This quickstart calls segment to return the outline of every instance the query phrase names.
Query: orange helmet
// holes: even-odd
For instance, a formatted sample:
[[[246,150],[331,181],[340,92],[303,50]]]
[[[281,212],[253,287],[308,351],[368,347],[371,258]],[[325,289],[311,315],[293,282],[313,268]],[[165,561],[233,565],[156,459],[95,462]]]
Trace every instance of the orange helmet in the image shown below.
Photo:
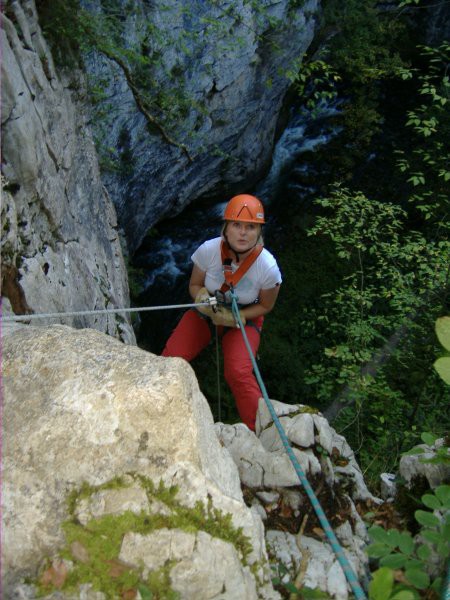
[[[247,194],[239,194],[230,199],[226,207],[224,213],[224,220],[229,221],[236,221],[263,224],[265,223],[264,216],[264,209],[262,204],[259,199],[254,196]]]

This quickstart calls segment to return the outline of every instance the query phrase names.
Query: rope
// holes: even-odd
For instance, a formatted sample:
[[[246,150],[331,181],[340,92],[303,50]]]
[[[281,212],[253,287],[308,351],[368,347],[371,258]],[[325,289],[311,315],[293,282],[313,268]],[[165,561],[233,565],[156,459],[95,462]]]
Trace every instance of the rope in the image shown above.
[[[0,317],[3,322],[14,322],[27,321],[36,319],[55,318],[78,316],[99,315],[104,314],[127,313],[152,311],[159,310],[197,307],[202,305],[206,305],[210,306],[214,304],[216,299],[212,298],[209,300],[204,302],[198,303],[182,304],[162,306],[158,306],[134,308],[102,309],[94,310],[78,311],[54,313],[35,313],[24,315],[4,316]]]
[[[338,541],[318,500],[296,457],[270,400],[252,351],[239,312],[236,295],[233,288],[231,288],[232,308],[233,314],[243,336],[246,347],[252,362],[254,371],[259,385],[268,409],[277,429],[284,447],[292,463],[302,485],[312,505],[324,531],[352,590],[357,600],[366,599],[366,596],[341,546]]]
[[[218,419],[219,423],[222,420],[221,415],[221,396],[220,373],[220,363],[219,344],[219,340],[218,329],[219,328],[215,327],[215,341],[216,359],[217,381],[217,387],[218,409]]]

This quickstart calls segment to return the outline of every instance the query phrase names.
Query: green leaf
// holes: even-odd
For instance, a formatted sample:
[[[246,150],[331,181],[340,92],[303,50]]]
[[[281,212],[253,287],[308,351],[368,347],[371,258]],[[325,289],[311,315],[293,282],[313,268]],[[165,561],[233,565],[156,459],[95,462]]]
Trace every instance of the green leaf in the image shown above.
[[[419,589],[426,589],[429,587],[430,581],[428,574],[423,571],[419,569],[407,569],[405,572],[405,576],[409,583]]]
[[[388,544],[389,535],[388,533],[385,529],[380,526],[376,525],[373,526],[369,528],[368,533],[371,539],[375,542],[377,542],[383,544]]]
[[[439,525],[440,523],[439,519],[432,513],[420,510],[416,510],[414,514],[417,521],[422,525],[429,527],[434,527]]]
[[[401,533],[397,530],[396,529],[392,529],[387,532],[388,534],[388,539],[387,543],[393,548],[399,547],[402,542],[403,538]]]
[[[429,558],[431,554],[431,550],[429,546],[425,545],[420,545],[417,550],[417,555],[421,560],[425,562]]]
[[[426,529],[428,530],[423,530],[421,531],[421,535],[428,541],[435,544],[439,543],[439,542],[441,538],[440,534],[436,530],[432,530]]]
[[[421,434],[421,438],[423,442],[430,446],[434,446],[435,441],[438,439],[438,436],[428,432],[424,432]]]
[[[392,569],[386,567],[382,567],[373,573],[373,578],[369,585],[369,598],[372,600],[389,600],[393,587],[394,577]]]
[[[380,561],[380,565],[386,567],[393,569],[398,569],[404,567],[407,561],[407,557],[401,554],[397,553],[398,554],[391,554],[387,556],[382,557]]]
[[[439,485],[434,491],[434,492],[436,496],[440,501],[444,507],[449,508],[450,508],[450,485]]]
[[[153,598],[153,594],[151,590],[149,588],[142,584],[138,584],[138,589],[141,596],[142,600],[152,600]]]
[[[398,592],[391,596],[389,600],[414,600],[416,599],[416,595],[411,591],[407,590],[402,590]]]
[[[405,569],[421,569],[423,566],[423,561],[420,560],[416,558],[417,559],[408,559],[405,566]]]
[[[440,317],[442,318],[437,319],[435,328],[437,336],[439,340],[442,345],[446,350],[450,351],[450,317]]]
[[[429,508],[433,510],[441,508],[441,503],[438,498],[434,495],[428,494],[424,494],[421,499],[424,505],[428,508]]]
[[[312,589],[308,587],[303,586],[300,591],[303,600],[324,600],[329,599],[329,595],[319,589]]]
[[[441,357],[436,360],[433,365],[435,369],[444,382],[450,385],[450,357]]]
[[[390,553],[392,549],[388,546],[384,544],[380,543],[375,543],[370,545],[367,548],[367,552],[368,556],[375,558],[380,558]]]
[[[439,593],[443,584],[443,578],[441,577],[437,577],[433,582],[430,588],[438,593]]]
[[[437,552],[442,558],[446,558],[448,557],[450,553],[450,549],[448,541],[441,540],[437,545]]]
[[[408,555],[412,554],[412,553],[414,549],[414,542],[410,534],[405,532],[401,534],[398,545],[399,549],[405,554]]]

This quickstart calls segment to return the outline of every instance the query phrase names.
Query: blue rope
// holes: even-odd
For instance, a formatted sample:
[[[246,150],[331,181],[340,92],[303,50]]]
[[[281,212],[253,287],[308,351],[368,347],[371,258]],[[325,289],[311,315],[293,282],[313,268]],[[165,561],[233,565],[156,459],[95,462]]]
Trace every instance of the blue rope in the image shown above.
[[[236,297],[233,287],[230,291],[232,299],[232,311],[236,321],[240,328],[248,351],[258,383],[271,416],[280,436],[282,442],[303,487],[314,509],[323,529],[347,579],[348,582],[357,600],[367,598],[341,546],[338,541],[318,500],[296,457],[270,400],[246,334],[240,315]]]
[[[450,560],[447,566],[447,567],[446,581],[445,579],[445,581],[442,592],[442,600],[450,600]]]

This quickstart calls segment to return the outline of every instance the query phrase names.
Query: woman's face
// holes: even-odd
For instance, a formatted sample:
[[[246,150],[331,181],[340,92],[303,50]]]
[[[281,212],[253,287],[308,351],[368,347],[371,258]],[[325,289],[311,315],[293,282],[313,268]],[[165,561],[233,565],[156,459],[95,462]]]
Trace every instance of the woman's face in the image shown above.
[[[228,241],[232,248],[238,252],[243,253],[253,248],[257,241],[261,231],[261,227],[259,224],[233,221],[227,222],[226,234]]]

